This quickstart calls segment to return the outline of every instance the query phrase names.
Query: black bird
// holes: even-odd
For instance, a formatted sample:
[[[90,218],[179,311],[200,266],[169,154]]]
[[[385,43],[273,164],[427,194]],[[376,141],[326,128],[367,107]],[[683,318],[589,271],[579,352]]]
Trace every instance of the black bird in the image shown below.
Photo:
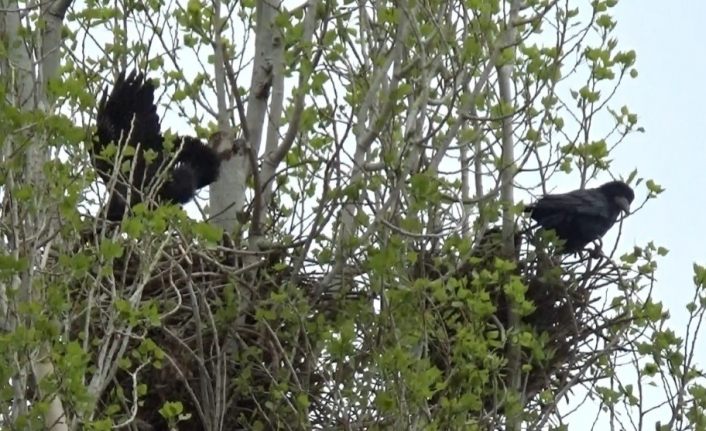
[[[190,201],[199,189],[211,184],[218,178],[221,160],[215,150],[193,137],[177,137],[175,141],[176,160],[172,161],[172,155],[167,153],[164,147],[164,139],[160,130],[160,121],[154,101],[154,84],[135,71],[126,76],[124,70],[119,76],[110,95],[104,89],[97,113],[97,129],[91,150],[95,168],[107,186],[113,176],[117,158],[121,157],[117,181],[110,193],[107,218],[112,221],[122,220],[126,210],[139,202],[161,181],[155,195],[160,202],[185,204]],[[119,149],[115,154],[108,156],[101,154],[112,143]],[[160,174],[170,162],[173,162],[166,175],[160,178]],[[131,161],[131,169],[122,169],[127,161]],[[133,147],[134,151],[122,151],[127,146]]]
[[[531,214],[531,218],[546,230],[554,230],[558,238],[564,241],[562,251],[567,254],[579,252],[589,243],[602,237],[612,226],[616,221],[621,211],[629,213],[630,205],[634,199],[634,192],[626,183],[619,181],[611,181],[597,188],[578,190],[563,194],[546,195],[533,204],[526,207],[523,211]]]

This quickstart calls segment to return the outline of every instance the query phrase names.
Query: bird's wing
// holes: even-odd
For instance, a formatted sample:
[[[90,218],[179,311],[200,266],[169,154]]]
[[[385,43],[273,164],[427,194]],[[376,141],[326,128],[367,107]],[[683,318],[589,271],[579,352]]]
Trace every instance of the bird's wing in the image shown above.
[[[577,190],[567,193],[561,194],[547,195],[532,205],[531,210],[533,219],[551,220],[556,217],[580,216],[585,217],[608,217],[610,212],[605,196],[596,189],[587,189],[583,190]]]
[[[573,251],[583,248],[585,244],[597,238],[602,237],[614,222],[615,218],[611,209],[611,204],[603,193],[595,189],[578,190],[563,194],[545,196],[534,204],[530,216],[546,229],[553,229],[559,237],[566,241],[567,250]]]
[[[104,90],[98,109],[97,118],[97,138],[94,145],[94,151],[97,156],[112,142],[120,148],[129,145],[136,149],[139,143],[142,151],[149,149],[154,150],[160,157],[163,149],[163,138],[160,132],[160,121],[154,101],[154,87],[150,80],[145,81],[143,74],[137,74],[135,70],[126,77],[124,70],[119,76],[110,95]],[[99,170],[112,168],[112,164],[109,160],[98,163]],[[110,175],[110,172],[101,172],[102,176]],[[160,163],[151,163],[157,167]]]

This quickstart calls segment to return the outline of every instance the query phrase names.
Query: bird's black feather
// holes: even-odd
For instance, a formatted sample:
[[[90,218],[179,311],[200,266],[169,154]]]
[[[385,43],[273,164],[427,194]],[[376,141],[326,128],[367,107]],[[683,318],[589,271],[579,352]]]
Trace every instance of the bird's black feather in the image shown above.
[[[597,188],[578,190],[563,194],[546,195],[533,204],[526,207],[525,212],[531,213],[531,218],[546,230],[554,230],[558,238],[564,241],[563,252],[568,253],[574,253],[580,251],[589,243],[602,237],[612,226],[616,221],[621,211],[621,207],[616,199],[624,199],[629,204],[634,200],[634,192],[628,185],[620,181],[612,181]]]
[[[120,220],[127,209],[143,200],[143,194],[148,192],[157,184],[161,170],[171,163],[171,169],[155,194],[160,201],[171,203],[186,203],[194,197],[197,190],[212,183],[217,179],[220,167],[220,159],[214,150],[193,137],[177,137],[175,142],[176,158],[172,163],[171,156],[164,148],[164,139],[160,130],[160,121],[154,101],[154,84],[135,71],[126,76],[124,70],[118,77],[110,94],[104,89],[98,108],[97,117],[97,131],[94,137],[92,151],[94,165],[104,182],[109,183],[114,174],[117,159],[122,156],[117,181],[110,194],[107,218],[111,220]],[[113,143],[119,151],[108,156],[103,152]],[[128,160],[132,168],[126,172],[121,169]],[[128,146],[134,149],[128,152],[122,151]]]

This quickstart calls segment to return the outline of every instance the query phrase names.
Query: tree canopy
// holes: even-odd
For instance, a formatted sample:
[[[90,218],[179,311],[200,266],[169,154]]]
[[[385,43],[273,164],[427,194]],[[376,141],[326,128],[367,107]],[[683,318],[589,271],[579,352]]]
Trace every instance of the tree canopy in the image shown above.
[[[622,47],[614,32],[620,19],[611,12],[618,1],[490,0],[365,1],[163,0],[50,0],[38,3],[0,0],[0,133],[2,137],[0,231],[0,419],[2,429],[100,430],[367,429],[580,429],[590,422],[598,429],[706,429],[706,386],[695,356],[706,305],[706,268],[696,264],[687,327],[672,327],[669,311],[652,298],[659,259],[669,251],[646,236],[633,245],[620,240],[620,221],[600,247],[576,257],[555,253],[556,234],[533,234],[521,209],[540,196],[622,179],[635,190],[632,214],[659,204],[660,184],[633,172],[615,171],[611,151],[643,130],[638,117],[617,94],[623,80],[638,79],[635,52]],[[102,89],[114,85],[121,71],[133,69],[152,79],[165,145],[172,150],[176,135],[194,135],[217,151],[222,160],[219,178],[189,206],[138,204],[118,223],[101,217],[113,184],[99,179],[90,157]]]

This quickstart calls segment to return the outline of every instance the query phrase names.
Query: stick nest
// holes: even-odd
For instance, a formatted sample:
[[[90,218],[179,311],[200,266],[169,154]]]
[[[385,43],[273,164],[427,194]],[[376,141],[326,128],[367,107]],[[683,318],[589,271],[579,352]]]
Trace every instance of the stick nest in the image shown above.
[[[372,309],[375,296],[369,289],[354,286],[342,296],[332,296],[321,291],[322,273],[307,272],[291,250],[247,254],[226,241],[208,250],[176,236],[172,242],[132,243],[121,256],[93,271],[83,284],[75,286],[73,302],[78,316],[72,323],[72,338],[87,339],[96,347],[91,363],[100,371],[122,354],[117,374],[102,387],[98,411],[124,411],[110,417],[124,422],[124,429],[169,430],[165,414],[179,420],[176,429],[250,429],[257,423],[264,429],[301,429],[300,423],[317,430],[343,427],[331,394],[332,367],[322,367],[321,335],[311,333],[321,326],[336,327],[337,314],[355,300]],[[600,290],[620,283],[620,270],[608,259],[587,259],[570,265],[538,248],[526,250],[509,259],[512,267],[498,279],[498,241],[484,241],[465,259],[440,247],[419,249],[416,263],[406,270],[409,284],[419,291],[421,318],[409,316],[426,328],[423,356],[442,373],[443,382],[424,403],[434,417],[442,417],[451,410],[463,407],[471,419],[492,429],[508,405],[502,388],[509,387],[509,339],[519,333],[510,329],[510,301],[506,289],[511,279],[527,288],[523,298],[533,305],[519,313],[520,329],[542,340],[541,349],[531,345],[521,347],[522,389],[530,408],[547,408],[568,384],[584,377],[587,357],[622,319],[610,313],[611,305],[599,304]],[[360,354],[355,365],[358,371],[370,370],[375,356]],[[484,334],[483,348],[469,348],[470,337]],[[297,394],[307,394],[309,408],[297,408]],[[363,412],[380,424],[385,418]],[[167,402],[176,403],[169,409],[159,412]],[[471,396],[471,402],[461,405],[457,401]]]

